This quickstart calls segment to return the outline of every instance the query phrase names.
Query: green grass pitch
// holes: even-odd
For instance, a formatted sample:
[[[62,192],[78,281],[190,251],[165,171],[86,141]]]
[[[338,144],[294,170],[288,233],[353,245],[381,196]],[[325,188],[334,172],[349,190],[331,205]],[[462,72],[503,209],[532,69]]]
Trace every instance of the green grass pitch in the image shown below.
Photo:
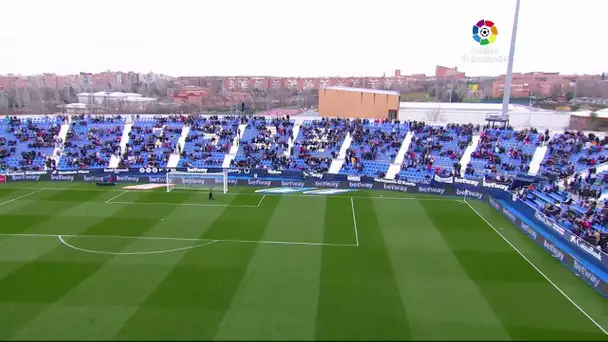
[[[607,339],[602,327],[608,327],[608,307],[604,299],[516,229],[486,203],[418,195],[360,191],[335,196],[261,195],[248,188],[232,188],[228,194],[216,194],[216,201],[210,202],[205,191],[124,191],[119,187],[107,190],[87,184],[15,183],[0,186],[0,339],[108,340],[198,339],[391,340],[452,339],[497,340],[554,340]]]

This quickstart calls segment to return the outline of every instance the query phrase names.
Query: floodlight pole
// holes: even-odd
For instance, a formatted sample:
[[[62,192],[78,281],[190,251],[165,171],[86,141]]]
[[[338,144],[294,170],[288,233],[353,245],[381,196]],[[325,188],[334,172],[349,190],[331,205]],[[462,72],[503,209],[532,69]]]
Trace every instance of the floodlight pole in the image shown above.
[[[505,78],[504,87],[501,115],[503,119],[508,119],[509,113],[509,102],[511,93],[512,73],[514,57],[515,50],[516,36],[518,23],[520,3],[520,0],[516,0],[516,4],[514,18],[512,34],[510,45],[509,57],[508,60],[507,73]]]

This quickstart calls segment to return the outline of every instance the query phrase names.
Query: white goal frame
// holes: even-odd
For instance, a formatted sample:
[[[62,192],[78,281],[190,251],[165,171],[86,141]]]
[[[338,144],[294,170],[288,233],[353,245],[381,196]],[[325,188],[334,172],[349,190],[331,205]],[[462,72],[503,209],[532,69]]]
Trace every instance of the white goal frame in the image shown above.
[[[166,191],[170,192],[175,189],[186,190],[204,190],[208,188],[221,190],[224,194],[228,192],[228,171],[226,170],[220,173],[204,173],[190,172],[172,171],[166,173]]]

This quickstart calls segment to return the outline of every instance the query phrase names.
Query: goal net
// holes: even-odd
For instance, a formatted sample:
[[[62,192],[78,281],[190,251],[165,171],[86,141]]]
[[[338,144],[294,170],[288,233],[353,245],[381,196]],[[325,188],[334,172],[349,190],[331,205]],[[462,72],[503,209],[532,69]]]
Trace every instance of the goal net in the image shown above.
[[[166,173],[166,183],[167,193],[175,189],[192,190],[198,190],[215,189],[224,193],[228,192],[228,172],[226,171],[219,173],[191,173],[185,172],[174,171]]]

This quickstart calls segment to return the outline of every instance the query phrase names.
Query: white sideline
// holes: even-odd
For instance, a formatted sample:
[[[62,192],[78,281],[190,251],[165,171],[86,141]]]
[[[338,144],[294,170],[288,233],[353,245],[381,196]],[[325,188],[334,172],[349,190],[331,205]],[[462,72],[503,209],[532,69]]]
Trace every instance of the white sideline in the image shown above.
[[[26,194],[4,202],[0,203],[0,206],[13,202],[20,199],[34,194],[40,192],[44,190],[45,189],[39,189],[35,191],[33,191],[31,192]],[[22,189],[17,189],[20,190]]]
[[[105,203],[109,203],[113,200],[119,197],[128,192],[129,191],[124,190],[126,191],[124,191],[113,197],[107,200]]]
[[[354,205],[354,201],[352,197],[349,199],[351,200],[351,204],[353,220],[354,227],[355,233],[356,242],[356,246],[359,246],[359,236],[358,231],[356,218]]]
[[[140,236],[126,236],[104,235],[89,235],[67,234],[55,234],[33,233],[0,233],[0,236],[13,237],[43,237],[50,238],[48,237],[57,238],[61,237],[64,238],[82,238],[131,239],[151,240],[184,241],[198,241],[215,242],[242,243],[253,243],[277,245],[293,245],[316,246],[350,247],[357,247],[356,244],[324,243],[312,242],[273,241],[263,240],[249,240],[227,239],[212,239],[190,238],[168,237]]]
[[[462,202],[464,202],[491,228],[514,250],[531,266],[543,277],[560,293],[598,328],[606,335],[608,335],[608,332],[589,315],[560,288],[545,274],[533,263],[516,247],[507,239],[485,218],[472,206],[466,200]]]

